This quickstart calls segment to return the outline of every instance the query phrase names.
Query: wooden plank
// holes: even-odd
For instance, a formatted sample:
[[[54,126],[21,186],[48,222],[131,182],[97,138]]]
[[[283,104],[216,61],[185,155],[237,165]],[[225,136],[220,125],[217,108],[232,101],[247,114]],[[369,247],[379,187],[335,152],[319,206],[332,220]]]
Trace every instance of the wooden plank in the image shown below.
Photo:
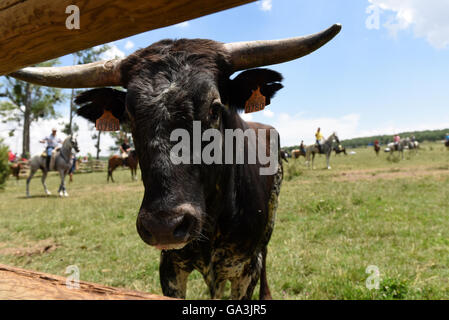
[[[256,0],[109,0],[0,0],[0,76],[24,67],[98,45],[127,37],[150,30],[171,25],[251,2]],[[77,5],[80,10],[80,29],[74,29],[70,30],[66,28],[66,20],[70,15],[65,13],[68,5]]]
[[[79,288],[70,288],[66,286],[66,278],[39,272],[32,271],[0,264],[0,300],[81,300],[79,299],[88,300],[171,300],[171,298],[135,291],[105,286],[93,283],[82,281],[79,282]]]

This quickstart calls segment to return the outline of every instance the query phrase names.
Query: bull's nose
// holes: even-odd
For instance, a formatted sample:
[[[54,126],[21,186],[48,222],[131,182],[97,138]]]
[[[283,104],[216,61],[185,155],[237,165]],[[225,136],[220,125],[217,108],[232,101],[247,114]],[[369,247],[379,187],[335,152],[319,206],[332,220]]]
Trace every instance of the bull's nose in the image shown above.
[[[165,211],[153,212],[145,212],[144,210],[140,212],[137,221],[137,229],[140,236],[147,244],[154,246],[161,246],[174,245],[188,242],[192,234],[197,220],[192,212],[180,209],[169,212]]]

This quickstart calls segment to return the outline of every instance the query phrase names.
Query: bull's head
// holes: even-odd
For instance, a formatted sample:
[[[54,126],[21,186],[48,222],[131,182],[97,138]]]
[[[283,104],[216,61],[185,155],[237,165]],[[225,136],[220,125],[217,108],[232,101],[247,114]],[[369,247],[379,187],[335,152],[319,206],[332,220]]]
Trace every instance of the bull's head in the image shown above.
[[[245,42],[224,44],[209,40],[163,40],[137,52],[122,60],[115,60],[68,67],[26,68],[12,74],[16,78],[43,85],[67,88],[81,88],[115,86],[123,86],[127,91],[103,88],[86,91],[76,98],[76,103],[82,105],[77,114],[95,122],[108,109],[119,120],[130,124],[145,186],[145,194],[137,220],[137,230],[146,243],[165,249],[180,248],[204,234],[204,228],[210,225],[208,217],[214,209],[206,207],[211,198],[215,197],[217,180],[231,178],[224,175],[223,168],[212,165],[174,165],[170,160],[170,149],[174,143],[170,141],[170,134],[174,129],[181,128],[191,131],[193,120],[201,121],[202,129],[215,128],[221,131],[243,121],[237,116],[237,111],[243,109],[247,100],[258,87],[269,103],[271,97],[281,88],[282,75],[274,71],[254,68],[280,63],[299,58],[316,50],[332,39],[341,29],[341,25],[335,25],[323,32],[313,35],[282,40]],[[247,70],[231,81],[231,73]]]

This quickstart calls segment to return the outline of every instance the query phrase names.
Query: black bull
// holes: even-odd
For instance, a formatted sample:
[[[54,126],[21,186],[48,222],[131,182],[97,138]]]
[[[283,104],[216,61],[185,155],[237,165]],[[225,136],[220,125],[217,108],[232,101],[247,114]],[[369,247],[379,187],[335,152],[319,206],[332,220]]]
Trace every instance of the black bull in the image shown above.
[[[164,40],[140,50],[123,60],[59,69],[44,69],[25,70],[12,75],[22,79],[42,84],[65,87],[86,87],[120,85],[128,90],[124,91],[107,88],[94,89],[81,94],[75,101],[79,105],[78,114],[94,122],[108,109],[122,122],[130,125],[141,169],[145,192],[136,223],[139,235],[146,243],[161,249],[160,277],[163,293],[168,296],[185,298],[188,275],[195,269],[202,274],[208,286],[212,298],[221,298],[227,280],[231,281],[231,299],[250,299],[260,278],[260,299],[271,298],[266,276],[267,245],[271,237],[283,173],[281,158],[277,158],[277,169],[273,175],[260,175],[258,158],[256,164],[172,164],[169,153],[174,143],[169,136],[176,129],[184,129],[192,133],[192,121],[200,121],[202,130],[213,128],[223,134],[226,129],[256,130],[258,141],[262,132],[278,135],[275,131],[258,131],[273,128],[257,123],[246,122],[238,115],[255,90],[259,89],[268,105],[276,92],[281,88],[282,75],[272,70],[251,68],[283,62],[301,57],[317,49],[333,38],[340,30],[341,26],[335,25],[326,31],[312,36],[283,41],[224,44],[209,40]],[[270,150],[270,144],[262,146],[268,152],[279,152],[279,142],[276,150]],[[246,70],[231,81],[230,76],[238,70]],[[248,139],[246,147],[255,142]],[[43,72],[36,78],[33,74]],[[68,76],[62,75],[69,69]]]

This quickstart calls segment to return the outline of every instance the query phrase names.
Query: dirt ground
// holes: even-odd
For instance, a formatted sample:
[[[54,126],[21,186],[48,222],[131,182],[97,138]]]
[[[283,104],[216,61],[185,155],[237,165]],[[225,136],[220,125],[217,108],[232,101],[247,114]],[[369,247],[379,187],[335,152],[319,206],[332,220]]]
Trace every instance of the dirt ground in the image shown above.
[[[427,176],[431,176],[433,178],[444,177],[449,176],[449,168],[443,167],[417,166],[415,167],[400,168],[384,169],[375,169],[357,170],[343,171],[337,176],[332,179],[335,181],[351,181],[366,180],[387,179],[410,178],[419,178]]]

